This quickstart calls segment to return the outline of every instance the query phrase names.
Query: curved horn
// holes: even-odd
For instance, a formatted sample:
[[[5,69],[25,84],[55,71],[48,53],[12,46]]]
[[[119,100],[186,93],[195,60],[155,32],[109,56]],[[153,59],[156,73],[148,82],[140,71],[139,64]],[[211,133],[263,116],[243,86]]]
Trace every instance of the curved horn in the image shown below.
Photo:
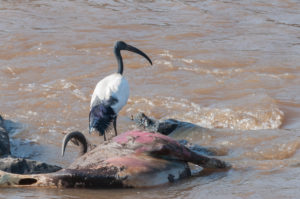
[[[150,58],[143,52],[137,48],[133,47],[134,46],[129,45],[122,41],[117,41],[114,47],[114,53],[117,59],[118,63],[118,73],[122,74],[123,72],[123,62],[122,57],[120,52],[121,50],[125,50],[133,52],[138,54],[142,56],[148,60],[151,65],[152,65],[152,62]]]
[[[87,141],[85,137],[82,133],[78,131],[73,131],[75,132],[68,133],[64,138],[62,144],[62,156],[64,156],[65,149],[67,145],[68,142],[73,138],[81,144],[81,149],[80,154],[82,155],[86,153],[87,152],[87,148],[88,146]]]

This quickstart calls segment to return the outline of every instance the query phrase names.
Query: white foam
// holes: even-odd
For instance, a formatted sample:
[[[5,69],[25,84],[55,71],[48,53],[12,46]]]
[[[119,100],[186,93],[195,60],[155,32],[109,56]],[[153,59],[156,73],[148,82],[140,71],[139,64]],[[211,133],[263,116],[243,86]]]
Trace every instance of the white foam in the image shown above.
[[[159,55],[163,57],[173,58],[174,56],[171,54],[169,50],[164,50],[164,52],[160,54]]]
[[[266,99],[262,97],[261,99],[257,96],[253,96],[262,101],[257,101],[256,103],[240,104],[234,102],[234,100],[230,106],[223,103],[223,107],[204,107],[200,105],[183,98],[184,99],[178,99],[171,97],[157,97],[149,99],[145,98],[137,98],[129,102],[131,107],[127,112],[134,110],[142,111],[151,115],[152,111],[156,112],[157,109],[164,114],[163,117],[167,119],[172,118],[197,124],[203,127],[210,128],[226,128],[240,130],[274,129],[279,128],[282,123],[285,114],[279,109],[275,103],[270,100],[265,101]],[[251,99],[249,99],[244,102],[251,101]],[[252,98],[252,96],[248,96],[248,98]]]
[[[89,100],[85,95],[77,86],[77,85],[64,79],[61,79],[60,82],[60,88],[63,89],[70,90],[73,95],[78,98],[84,101],[85,101]]]
[[[78,89],[74,89],[72,92],[75,96],[84,101],[88,101],[89,99]]]
[[[17,90],[22,91],[31,92],[35,90],[37,86],[35,83],[26,84],[22,84],[21,82],[19,89]]]
[[[202,74],[206,74],[220,76],[228,76],[230,75],[242,73],[244,71],[240,68],[236,68],[222,69],[213,68],[215,69],[208,69],[196,66],[192,67],[185,66],[181,66],[177,68],[180,70],[187,71],[189,71],[194,72]]]
[[[183,58],[182,61],[189,64],[193,63],[193,60],[191,59],[187,59]]]
[[[173,67],[172,62],[164,60],[156,60],[155,63],[155,65],[165,65],[169,67],[172,67],[172,65]]]

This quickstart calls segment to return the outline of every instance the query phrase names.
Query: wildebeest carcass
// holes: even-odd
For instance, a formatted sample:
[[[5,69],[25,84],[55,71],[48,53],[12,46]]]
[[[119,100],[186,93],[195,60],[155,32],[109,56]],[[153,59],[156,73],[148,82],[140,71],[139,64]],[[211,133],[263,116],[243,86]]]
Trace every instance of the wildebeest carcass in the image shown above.
[[[53,173],[30,175],[20,175],[3,172],[0,172],[0,186],[31,186],[54,187],[74,187],[97,188],[149,187],[163,184],[187,177],[191,175],[191,171],[188,162],[199,165],[204,168],[215,169],[226,169],[230,167],[229,164],[217,159],[204,156],[194,152],[179,143],[170,137],[157,133],[138,131],[129,131],[118,136],[106,142],[87,152],[78,158],[67,168]],[[81,151],[85,152],[86,143]],[[83,135],[83,139],[79,142],[84,143],[85,139]],[[69,136],[66,142],[73,136]]]

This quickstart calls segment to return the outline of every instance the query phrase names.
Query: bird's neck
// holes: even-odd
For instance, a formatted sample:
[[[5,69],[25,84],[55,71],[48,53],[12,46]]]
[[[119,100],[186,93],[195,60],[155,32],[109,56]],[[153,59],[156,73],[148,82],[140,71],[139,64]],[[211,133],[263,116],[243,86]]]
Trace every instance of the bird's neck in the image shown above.
[[[114,53],[116,57],[118,64],[118,73],[121,74],[123,73],[123,62],[122,57],[120,51],[120,49],[119,48],[115,48],[114,51]]]

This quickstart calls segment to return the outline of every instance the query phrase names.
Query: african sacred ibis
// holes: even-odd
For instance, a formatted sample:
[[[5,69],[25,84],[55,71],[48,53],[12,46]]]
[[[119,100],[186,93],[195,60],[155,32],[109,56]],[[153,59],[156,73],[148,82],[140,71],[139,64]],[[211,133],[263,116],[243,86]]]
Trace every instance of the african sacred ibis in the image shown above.
[[[118,62],[118,72],[105,77],[105,78],[98,82],[96,86],[92,96],[90,105],[89,122],[89,132],[96,130],[99,132],[99,135],[104,135],[104,141],[106,141],[105,133],[113,122],[114,131],[117,136],[116,122],[118,113],[127,102],[129,95],[129,86],[127,81],[122,74],[123,72],[123,62],[122,57],[120,51],[125,50],[137,53],[147,59],[152,66],[152,62],[150,59],[145,53],[138,49],[121,41],[117,41],[114,47],[114,53]]]

